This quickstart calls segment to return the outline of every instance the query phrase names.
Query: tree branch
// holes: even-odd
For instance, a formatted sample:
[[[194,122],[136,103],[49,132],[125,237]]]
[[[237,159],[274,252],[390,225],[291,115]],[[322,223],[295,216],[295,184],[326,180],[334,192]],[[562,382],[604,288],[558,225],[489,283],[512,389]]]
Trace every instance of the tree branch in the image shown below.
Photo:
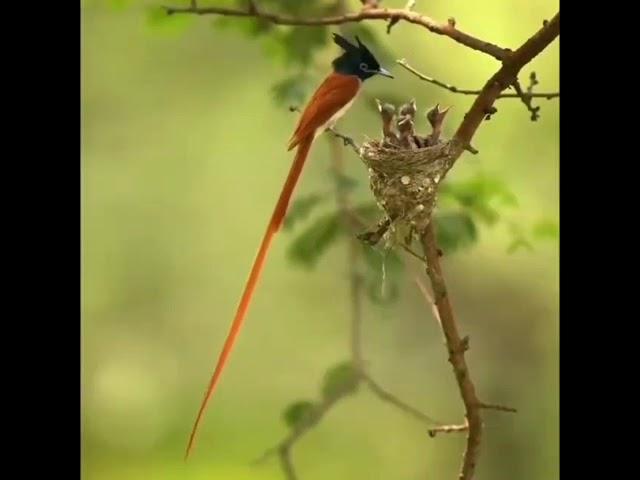
[[[560,21],[558,12],[552,19],[544,25],[541,29],[514,52],[505,59],[502,66],[487,82],[453,137],[465,144],[470,143],[477,129],[486,115],[495,110],[493,105],[500,93],[515,81],[520,70],[541,52],[555,39],[559,36]]]
[[[360,147],[351,137],[341,134],[333,127],[326,129],[331,133],[337,138],[342,139],[344,146],[350,146],[358,156],[360,152]]]
[[[433,428],[428,431],[429,436],[433,438],[439,433],[456,433],[468,431],[468,425],[449,425],[445,426],[441,426]]]
[[[332,409],[332,407],[342,399],[350,394],[350,392],[343,392],[338,395],[324,399],[319,403],[314,411],[314,414],[310,416],[304,421],[293,429],[290,433],[275,446],[266,450],[261,457],[255,460],[254,463],[261,463],[272,455],[276,453],[280,456],[281,463],[286,474],[289,480],[297,478],[295,474],[291,458],[291,449],[300,438],[322,420],[327,413]]]
[[[295,472],[291,458],[290,449],[288,446],[281,446],[278,451],[281,463],[282,468],[285,473],[287,480],[297,480],[297,476]]]
[[[480,448],[483,430],[481,409],[490,408],[506,411],[512,411],[516,409],[483,403],[479,399],[465,359],[465,353],[469,346],[469,337],[461,337],[458,328],[440,263],[440,250],[437,244],[433,220],[419,233],[426,259],[427,273],[434,293],[431,302],[435,307],[435,316],[439,321],[447,346],[449,363],[451,363],[465,409],[465,425],[441,426],[429,432],[432,436],[439,432],[468,432],[466,446],[459,476],[459,480],[471,480],[474,475]],[[468,146],[484,117],[496,112],[493,103],[500,97],[501,92],[516,82],[520,70],[551,43],[559,34],[559,13],[510,56],[503,61],[503,65],[491,78],[480,92],[456,133],[453,140]],[[427,290],[419,283],[427,299],[431,298]],[[461,151],[452,159],[451,166],[460,155]],[[533,89],[533,82],[527,93]],[[515,91],[519,96],[522,92]]]
[[[440,263],[433,222],[430,222],[425,231],[421,235],[421,240],[427,261],[427,273],[430,279],[434,295],[434,302],[437,308],[441,327],[444,334],[449,354],[449,361],[452,365],[466,412],[466,426],[468,430],[467,445],[464,453],[462,469],[459,476],[460,480],[469,480],[473,478],[482,435],[482,420],[480,414],[480,403],[465,360],[464,353],[468,346],[459,333]]]
[[[477,461],[482,435],[483,426],[480,412],[484,404],[479,400],[467,366],[464,354],[468,347],[468,342],[460,336],[440,263],[433,221],[432,220],[421,234],[421,241],[427,261],[427,274],[430,279],[441,327],[444,334],[451,363],[465,408],[466,424],[468,428],[467,442],[459,480],[469,480],[473,478]],[[465,145],[469,144],[485,116],[495,110],[493,104],[502,91],[517,80],[517,76],[521,69],[548,46],[559,34],[559,11],[552,19],[503,62],[502,67],[489,79],[456,132],[454,139]]]
[[[489,409],[506,412],[513,413],[517,413],[517,409],[510,407],[501,405],[493,404],[481,403],[479,408],[485,409]]]
[[[421,234],[421,240],[427,261],[427,273],[430,279],[441,327],[445,337],[449,354],[449,360],[453,368],[465,408],[466,424],[468,428],[467,443],[463,458],[463,464],[459,476],[460,480],[469,480],[473,478],[479,451],[483,427],[480,412],[483,404],[479,400],[467,366],[464,354],[469,344],[460,336],[449,297],[440,262],[434,228],[432,220]],[[469,144],[485,116],[495,112],[494,103],[504,89],[515,82],[521,69],[548,46],[559,34],[559,11],[553,19],[544,25],[541,29],[504,61],[502,67],[489,80],[478,96],[456,132],[454,139],[465,145]]]
[[[440,87],[450,91],[454,93],[466,95],[479,95],[483,90],[479,90],[463,89],[443,82],[423,74],[412,67],[407,63],[405,59],[396,60],[396,63],[422,80],[426,81]],[[497,96],[497,99],[510,98],[520,98],[524,95],[530,98],[543,98],[549,100],[560,97],[560,92],[533,93],[531,90],[526,93],[503,93]]]
[[[440,425],[442,423],[430,417],[413,407],[407,404],[383,388],[370,376],[366,373],[363,374],[363,379],[371,391],[381,400],[395,406],[395,407],[418,420],[426,424],[433,424]]]
[[[296,17],[267,12],[258,9],[254,2],[253,7],[243,10],[221,7],[164,7],[167,14],[182,14],[215,15],[240,17],[259,18],[274,24],[281,25],[315,26],[334,25],[370,20],[397,21],[402,20],[425,28],[435,34],[446,36],[459,43],[474,50],[482,52],[498,60],[503,60],[509,57],[510,50],[498,46],[494,44],[477,38],[457,29],[454,22],[440,23],[427,16],[405,9],[379,8],[365,8],[360,11],[340,15],[312,18],[306,18]]]

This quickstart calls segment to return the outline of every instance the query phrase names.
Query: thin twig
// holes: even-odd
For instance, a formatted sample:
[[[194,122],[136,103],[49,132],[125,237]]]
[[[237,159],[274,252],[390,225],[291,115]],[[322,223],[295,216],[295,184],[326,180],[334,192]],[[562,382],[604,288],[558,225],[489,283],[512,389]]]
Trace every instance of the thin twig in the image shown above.
[[[279,454],[281,465],[287,479],[288,480],[297,480],[297,476],[294,469],[291,457],[290,448],[289,446],[281,446],[278,452]]]
[[[468,425],[448,425],[436,427],[428,430],[429,436],[433,438],[439,433],[454,433],[465,432],[469,430]]]
[[[401,248],[411,255],[415,258],[419,260],[423,263],[426,263],[426,258],[422,256],[416,252],[410,247],[404,243],[400,243]]]
[[[454,93],[466,95],[479,95],[483,90],[479,90],[463,89],[443,82],[432,77],[425,75],[409,65],[405,59],[400,59],[395,62],[422,80],[426,81]],[[524,93],[527,97],[534,98],[543,98],[548,100],[560,97],[560,92],[537,93],[530,92]],[[497,96],[498,99],[509,98],[520,98],[523,96],[518,93],[503,93]]]
[[[263,462],[271,456],[276,453],[280,454],[284,448],[289,456],[291,449],[300,438],[322,420],[327,413],[332,409],[332,407],[342,399],[351,393],[346,391],[332,397],[324,398],[315,408],[313,414],[294,428],[287,436],[274,446],[268,449],[257,459],[252,463],[258,464]]]
[[[500,405],[494,404],[481,403],[480,408],[484,409],[488,409],[506,412],[513,413],[517,413],[517,409],[511,407]]]
[[[513,84],[514,89],[521,100],[531,114],[531,121],[537,121],[540,116],[539,112],[540,106],[532,106],[532,100],[535,94],[528,92],[524,92],[521,86],[519,81],[517,79]]]
[[[395,17],[391,18],[388,23],[386,31],[387,31],[387,34],[390,34],[392,27],[399,22],[400,18],[401,17]],[[415,6],[416,0],[408,0],[406,5],[405,6],[404,10],[410,12],[408,11],[412,11]]]
[[[407,404],[383,388],[370,376],[367,373],[363,374],[363,379],[372,392],[380,399],[385,402],[392,404],[400,410],[422,422],[428,424],[442,425],[442,423],[432,418],[415,408]]]
[[[331,127],[326,129],[336,137],[342,140],[345,146],[350,146],[358,156],[360,153],[360,146],[350,137],[342,134],[336,131],[334,127]]]
[[[266,12],[259,9],[251,8],[244,10],[222,7],[177,7],[165,6],[166,14],[183,14],[214,15],[257,18],[279,25],[319,26],[326,25],[341,25],[347,23],[369,20],[380,20],[387,21],[397,19],[421,26],[433,33],[446,36],[467,47],[491,56],[498,60],[505,60],[509,55],[509,51],[492,43],[481,40],[457,29],[454,22],[440,23],[425,15],[404,9],[382,8],[369,8],[354,12],[338,15],[314,18],[305,18],[282,15]]]

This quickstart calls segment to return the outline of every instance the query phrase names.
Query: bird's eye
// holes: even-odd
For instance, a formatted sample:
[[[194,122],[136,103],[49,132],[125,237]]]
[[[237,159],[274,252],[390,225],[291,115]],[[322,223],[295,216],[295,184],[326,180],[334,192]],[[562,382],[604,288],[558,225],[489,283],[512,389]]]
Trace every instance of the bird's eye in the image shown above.
[[[361,63],[360,66],[359,66],[362,71],[366,71],[365,72],[369,70],[369,68],[367,64],[365,63]]]

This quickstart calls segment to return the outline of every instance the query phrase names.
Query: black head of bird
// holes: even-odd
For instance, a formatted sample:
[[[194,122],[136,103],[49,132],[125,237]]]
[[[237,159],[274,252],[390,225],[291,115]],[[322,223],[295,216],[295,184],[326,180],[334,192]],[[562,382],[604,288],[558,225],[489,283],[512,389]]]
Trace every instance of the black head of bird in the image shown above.
[[[356,35],[357,45],[354,45],[343,37],[334,33],[333,38],[334,42],[344,50],[344,53],[333,61],[334,70],[338,73],[348,75],[354,75],[358,77],[363,81],[377,74],[392,78],[394,77],[385,69],[381,66],[375,57],[365,45],[360,40]]]

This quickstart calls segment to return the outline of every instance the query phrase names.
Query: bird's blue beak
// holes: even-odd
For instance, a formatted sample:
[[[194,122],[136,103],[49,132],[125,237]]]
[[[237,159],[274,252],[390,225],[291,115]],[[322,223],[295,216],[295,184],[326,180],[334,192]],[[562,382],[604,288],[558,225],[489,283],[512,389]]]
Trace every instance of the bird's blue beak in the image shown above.
[[[380,67],[377,73],[379,74],[393,79],[394,78],[390,72],[385,69],[381,67]]]

